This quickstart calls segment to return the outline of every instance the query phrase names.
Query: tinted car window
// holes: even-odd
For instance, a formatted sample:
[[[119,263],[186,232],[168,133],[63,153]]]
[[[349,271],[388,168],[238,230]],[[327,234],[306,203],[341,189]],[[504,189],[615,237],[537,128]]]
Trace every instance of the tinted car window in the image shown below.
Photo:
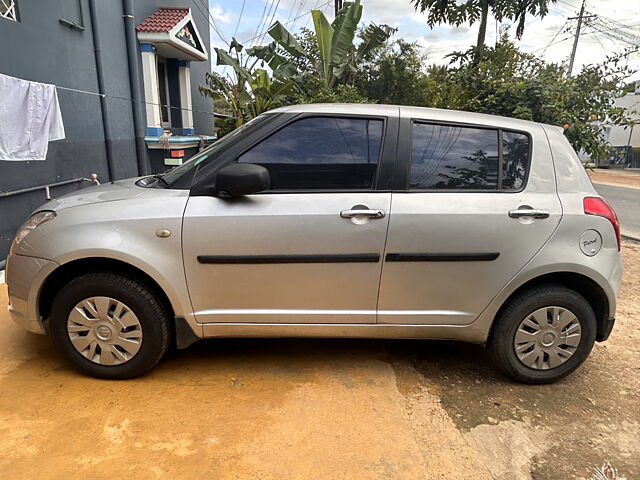
[[[520,133],[509,132],[505,131],[503,134],[503,165],[502,188],[506,190],[520,190],[524,185],[529,159],[529,140],[528,136]]]
[[[410,189],[497,189],[498,167],[498,134],[496,130],[467,127],[449,126],[415,123],[412,129],[412,152],[410,176]]]
[[[258,144],[239,158],[238,162],[262,165],[270,171],[272,190],[302,190],[325,189],[333,190],[372,189],[382,142],[383,121],[378,120],[322,117],[315,117],[300,120],[288,125]]]

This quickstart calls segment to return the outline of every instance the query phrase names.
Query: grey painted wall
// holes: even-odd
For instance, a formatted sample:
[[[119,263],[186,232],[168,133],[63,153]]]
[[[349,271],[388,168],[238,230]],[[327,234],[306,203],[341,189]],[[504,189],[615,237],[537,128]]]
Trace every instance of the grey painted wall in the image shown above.
[[[138,175],[133,122],[129,78],[121,0],[98,0],[96,4],[105,80],[105,92],[109,97],[106,105],[110,126],[114,179],[108,176],[106,147],[99,96],[57,89],[66,133],[66,139],[50,143],[46,161],[18,162],[0,161],[0,192],[9,191],[97,174],[102,182]],[[94,92],[98,91],[96,64],[89,12],[89,0],[18,0],[20,22],[14,22],[0,18],[0,73],[28,80]],[[5,258],[14,233],[30,212],[45,201],[44,190],[0,199],[0,259]],[[208,48],[209,45],[209,22],[197,7],[204,8],[193,0],[135,0],[135,23],[139,23],[161,6],[190,7],[197,27]],[[207,62],[191,62],[193,109],[211,113],[211,102],[199,94],[198,88],[211,64]],[[211,134],[213,130],[212,116],[194,112],[195,129],[197,134]],[[84,183],[52,189],[52,195],[57,196],[90,184]],[[77,31],[59,23],[59,18],[65,18],[84,26],[85,31]]]

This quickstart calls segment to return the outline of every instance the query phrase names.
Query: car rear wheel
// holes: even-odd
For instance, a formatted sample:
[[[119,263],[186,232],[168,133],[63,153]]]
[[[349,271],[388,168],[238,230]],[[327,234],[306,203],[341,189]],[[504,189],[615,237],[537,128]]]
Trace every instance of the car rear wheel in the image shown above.
[[[527,290],[510,301],[496,319],[487,346],[490,354],[497,366],[510,377],[518,381],[537,384],[554,382],[571,373],[585,361],[594,345],[596,334],[596,321],[594,313],[588,302],[579,293],[560,285],[544,285]]]
[[[164,354],[169,344],[168,316],[161,303],[147,286],[137,280],[116,273],[90,273],[75,279],[61,289],[54,299],[51,315],[51,332],[55,342],[72,365],[83,373],[100,378],[122,379],[140,376],[152,368]]]

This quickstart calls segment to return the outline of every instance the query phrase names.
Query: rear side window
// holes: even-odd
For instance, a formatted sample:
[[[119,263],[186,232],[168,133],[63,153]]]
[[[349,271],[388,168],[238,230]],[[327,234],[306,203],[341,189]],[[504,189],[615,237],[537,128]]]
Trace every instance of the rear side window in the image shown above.
[[[410,178],[410,187],[417,189],[488,189],[493,190],[497,189],[499,152],[498,143],[498,132],[494,130],[475,128],[414,123],[412,135],[412,156]]]
[[[519,133],[472,127],[439,125],[424,123],[414,123],[412,129],[412,152],[410,174],[410,189],[419,190],[457,190],[518,191],[524,186],[529,160],[529,136]],[[499,146],[502,141],[502,152]]]
[[[262,165],[269,170],[271,178],[271,190],[365,190],[373,188],[377,168],[381,151],[383,120],[360,118],[314,117],[295,121],[264,140],[238,158],[238,162]]]

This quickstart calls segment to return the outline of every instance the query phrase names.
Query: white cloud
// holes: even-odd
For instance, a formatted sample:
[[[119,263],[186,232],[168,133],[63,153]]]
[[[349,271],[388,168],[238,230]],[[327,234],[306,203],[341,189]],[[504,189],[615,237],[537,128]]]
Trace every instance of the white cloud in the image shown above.
[[[210,8],[210,12],[214,20],[219,21],[223,23],[231,23],[233,20],[233,12],[229,10],[230,11],[226,11],[218,4],[213,4]]]

